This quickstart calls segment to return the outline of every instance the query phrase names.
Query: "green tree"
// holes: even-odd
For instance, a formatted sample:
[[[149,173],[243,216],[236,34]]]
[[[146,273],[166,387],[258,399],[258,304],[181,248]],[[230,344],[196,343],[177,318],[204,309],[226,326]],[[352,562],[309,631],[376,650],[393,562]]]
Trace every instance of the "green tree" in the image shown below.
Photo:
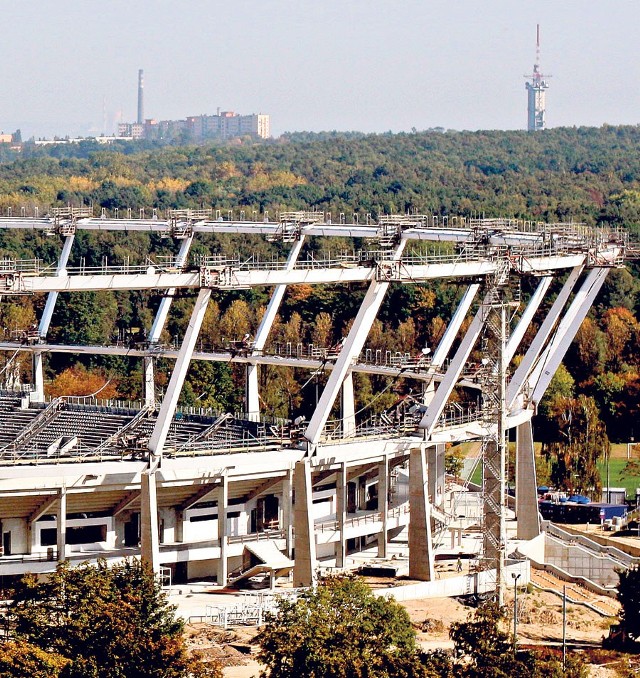
[[[473,612],[466,621],[452,624],[450,630],[450,636],[454,643],[454,661],[453,675],[469,678],[510,678],[514,676],[526,676],[530,678],[585,678],[587,674],[583,662],[575,655],[569,655],[565,672],[562,666],[561,658],[548,652],[520,650],[514,655],[513,648],[513,636],[503,628],[508,621],[505,615],[505,609],[490,601]],[[440,673],[445,676],[450,674]]]
[[[511,635],[501,628],[500,623],[504,616],[504,612],[497,604],[489,603],[477,609],[473,615],[466,621],[452,624],[450,630],[450,637],[454,641],[455,649],[454,653],[457,659],[463,659],[468,663],[469,677],[482,676],[509,676],[512,670],[513,656]]]
[[[303,593],[295,602],[284,600],[279,602],[277,613],[270,618],[258,637],[261,649],[258,659],[266,667],[260,675],[264,678],[317,678],[358,677],[378,678],[427,675],[419,662],[415,644],[415,636],[407,611],[394,601],[375,596],[362,581],[354,577],[328,577],[314,590]]]
[[[618,593],[618,599],[621,605],[620,617],[622,624],[629,635],[636,641],[640,641],[640,566],[634,566],[624,570],[618,571],[619,578]]]
[[[36,646],[23,641],[12,641],[0,643],[0,675],[6,678],[23,678],[27,675],[31,678],[57,678],[64,667],[68,664],[69,660],[54,652],[48,652]]]
[[[69,662],[60,675],[78,678],[121,678],[126,675],[144,678],[186,678],[206,674],[204,667],[187,654],[182,634],[184,624],[174,616],[175,608],[168,603],[151,569],[134,559],[110,567],[103,561],[96,565],[84,564],[75,568],[63,563],[45,581],[28,574],[20,582],[8,611],[9,622],[13,625],[17,638],[46,652],[61,656]],[[209,676],[220,676],[215,665],[209,672]]]
[[[554,405],[553,421],[555,430],[550,434],[551,440],[543,442],[542,453],[550,463],[551,482],[557,487],[598,497],[601,491],[602,483],[597,464],[601,457],[609,454],[610,444],[604,423],[600,419],[599,411],[593,398],[581,395],[576,398],[558,398]]]

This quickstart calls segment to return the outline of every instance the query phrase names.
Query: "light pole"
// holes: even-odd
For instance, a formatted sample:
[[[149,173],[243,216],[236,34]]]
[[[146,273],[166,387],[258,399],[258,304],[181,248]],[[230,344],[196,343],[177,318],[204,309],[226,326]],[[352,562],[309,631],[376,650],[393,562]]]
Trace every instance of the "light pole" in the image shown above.
[[[512,572],[511,575],[514,581],[514,629],[513,650],[514,656],[516,655],[517,643],[517,620],[518,616],[517,601],[517,583],[520,577],[521,577],[521,573],[516,573]]]

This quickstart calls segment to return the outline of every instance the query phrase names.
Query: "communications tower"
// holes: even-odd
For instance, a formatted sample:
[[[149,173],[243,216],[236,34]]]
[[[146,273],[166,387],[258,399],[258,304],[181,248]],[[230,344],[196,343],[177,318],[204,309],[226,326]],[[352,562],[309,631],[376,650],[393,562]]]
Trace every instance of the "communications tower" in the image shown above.
[[[533,74],[523,76],[532,80],[526,82],[526,87],[528,94],[528,131],[537,131],[546,129],[546,91],[549,87],[547,80],[550,76],[543,75],[540,71],[540,28],[538,23],[537,27],[536,50],[536,58],[533,69]]]

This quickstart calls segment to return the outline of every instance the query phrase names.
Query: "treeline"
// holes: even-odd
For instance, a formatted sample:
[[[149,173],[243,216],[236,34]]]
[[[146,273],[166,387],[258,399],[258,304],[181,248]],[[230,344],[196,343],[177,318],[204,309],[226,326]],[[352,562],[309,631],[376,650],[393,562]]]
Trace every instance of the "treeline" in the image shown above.
[[[268,142],[190,147],[125,144],[106,149],[90,143],[44,148],[27,147],[23,156],[0,164],[0,211],[40,208],[41,213],[53,205],[93,205],[95,212],[146,209],[203,208],[243,210],[249,220],[255,212],[304,209],[330,211],[334,220],[357,211],[360,216],[412,212],[445,215],[513,217],[547,221],[574,220],[596,225],[619,225],[637,236],[640,222],[640,127],[607,127],[597,128],[560,128],[533,135],[525,132],[435,132],[371,135],[330,133],[289,135]],[[640,382],[639,283],[635,263],[626,269],[612,271],[598,301],[573,346],[542,410],[548,425],[541,427],[550,443],[563,437],[561,422],[569,407],[580,411],[579,397],[590,398],[612,437],[627,440],[637,419]],[[135,330],[148,331],[160,298],[149,293],[107,293],[61,295],[50,334],[52,339],[74,343],[108,343]],[[392,288],[367,344],[371,349],[411,351],[436,343],[447,323],[458,286],[436,283]],[[333,345],[347,331],[363,293],[362,285],[297,287],[288,292],[271,341]],[[111,263],[145,264],[147,254],[168,255],[176,252],[175,243],[158,235],[79,232],[70,265],[100,266],[107,258]],[[204,326],[203,341],[219,345],[254,332],[268,299],[267,290],[215,294]],[[309,383],[308,373],[263,368],[265,409],[284,417],[310,408],[324,377],[320,374]],[[227,365],[206,364],[193,367],[183,399],[185,403],[237,407],[242,389],[242,371]],[[25,232],[0,232],[0,255],[55,262],[60,249],[60,238]],[[284,254],[283,247],[257,238],[209,236],[196,239],[194,254],[224,253],[267,258]],[[138,362],[123,358],[85,359],[84,366],[110,374],[123,397],[139,397],[142,379]],[[4,298],[0,310],[0,325],[7,334],[28,327],[38,318],[44,298]],[[378,409],[391,405],[397,392],[410,388],[399,380],[392,385],[378,377],[358,377],[360,400]],[[186,325],[193,300],[178,297],[174,303],[163,341],[179,339]],[[352,249],[354,243],[316,240],[308,245],[309,251]],[[52,377],[77,359],[52,355],[49,363]],[[23,362],[25,380],[30,366]]]
[[[640,201],[637,191],[640,174],[640,131],[637,127],[607,127],[597,128],[561,128],[534,135],[524,132],[463,132],[367,135],[292,135],[268,142],[228,146],[168,147],[148,148],[149,144],[124,144],[109,149],[87,142],[77,145],[35,148],[22,158],[0,166],[0,207],[34,204],[92,204],[110,209],[150,207],[167,208],[214,206],[223,209],[241,207],[251,210],[316,209],[334,212],[397,213],[414,210],[421,213],[504,216],[550,220],[580,219],[592,223],[605,221],[623,223],[637,220]]]

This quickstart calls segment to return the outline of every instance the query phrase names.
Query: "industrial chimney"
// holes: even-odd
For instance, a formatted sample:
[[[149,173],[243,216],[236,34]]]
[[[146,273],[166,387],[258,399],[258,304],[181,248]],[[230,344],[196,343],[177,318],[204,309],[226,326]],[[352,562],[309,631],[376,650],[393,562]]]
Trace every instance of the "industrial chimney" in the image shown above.
[[[144,91],[144,84],[143,71],[141,68],[138,73],[138,105],[137,124],[144,124],[144,103],[143,99]]]

